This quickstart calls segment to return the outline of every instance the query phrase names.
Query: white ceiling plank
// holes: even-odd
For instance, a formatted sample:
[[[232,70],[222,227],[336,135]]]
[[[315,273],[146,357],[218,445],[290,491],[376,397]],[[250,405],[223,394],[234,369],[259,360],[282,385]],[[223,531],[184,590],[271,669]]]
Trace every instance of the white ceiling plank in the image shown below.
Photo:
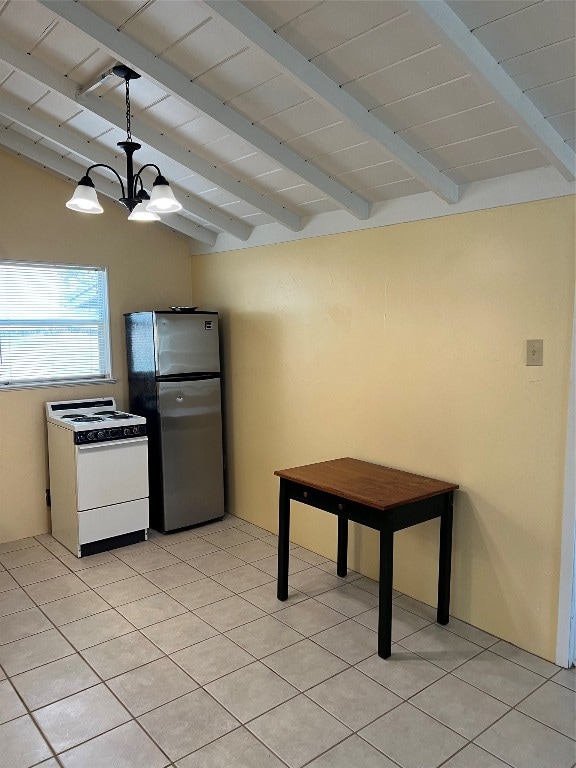
[[[175,160],[192,172],[209,179],[213,183],[237,196],[241,197],[255,207],[264,212],[293,231],[300,231],[303,225],[300,216],[241,183],[233,177],[155,130],[144,123],[139,123],[138,137],[151,147]],[[44,64],[23,53],[7,43],[2,42],[0,49],[0,58],[16,69],[24,72],[43,85],[77,103],[101,119],[111,123],[123,130],[126,128],[124,111],[103,99],[89,95],[77,100],[76,86],[65,77],[56,73]]]
[[[77,179],[83,172],[82,166],[70,159],[61,157],[55,153],[9,130],[0,132],[0,144],[12,151],[41,165],[67,178]],[[189,237],[212,246],[216,243],[216,233],[203,226],[187,220],[180,216],[171,217],[170,222],[158,222]],[[95,174],[94,182],[97,192],[113,200],[117,200],[113,192],[116,188],[107,183],[99,174]]]
[[[344,90],[282,38],[238,0],[205,0],[206,4],[215,12],[239,29],[253,43],[267,52],[282,69],[297,80],[306,90],[341,115],[350,120],[367,135],[379,142],[403,168],[446,201],[452,203],[458,201],[458,187],[439,172],[435,166],[420,155],[384,123],[369,112],[352,96]]]
[[[71,131],[27,110],[20,107],[5,98],[0,97],[0,112],[7,117],[32,130],[56,143],[66,151],[71,151],[87,160],[89,165],[97,163],[111,166],[122,178],[125,183],[125,164],[118,159],[112,157],[106,152],[79,138]],[[200,218],[208,223],[245,241],[250,235],[252,228],[245,223],[233,220],[200,200],[194,200],[189,198],[184,206],[188,213]]]
[[[130,66],[140,72],[173,95],[191,104],[218,121],[290,170],[299,174],[304,179],[329,195],[358,218],[369,218],[371,205],[342,185],[315,168],[290,149],[279,143],[274,138],[191,81],[188,77],[170,65],[156,57],[141,45],[78,3],[65,0],[38,0],[41,4],[95,39],[113,55],[117,55]]]
[[[567,180],[572,181],[576,176],[576,155],[523,92],[519,88],[477,38],[443,0],[408,0],[410,9],[431,24],[444,45],[456,56],[465,62],[467,68],[493,95],[498,104],[512,117],[514,121],[532,140],[537,148],[548,160]]]

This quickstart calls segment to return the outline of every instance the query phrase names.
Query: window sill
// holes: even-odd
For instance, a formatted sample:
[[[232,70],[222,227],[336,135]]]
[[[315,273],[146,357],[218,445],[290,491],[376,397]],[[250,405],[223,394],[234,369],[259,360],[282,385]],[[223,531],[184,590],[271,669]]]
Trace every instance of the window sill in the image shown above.
[[[19,390],[43,388],[55,388],[79,386],[92,385],[104,385],[115,384],[118,380],[114,378],[98,379],[88,379],[80,381],[68,381],[64,380],[60,381],[38,382],[24,383],[4,384],[0,383],[0,392],[6,390]]]

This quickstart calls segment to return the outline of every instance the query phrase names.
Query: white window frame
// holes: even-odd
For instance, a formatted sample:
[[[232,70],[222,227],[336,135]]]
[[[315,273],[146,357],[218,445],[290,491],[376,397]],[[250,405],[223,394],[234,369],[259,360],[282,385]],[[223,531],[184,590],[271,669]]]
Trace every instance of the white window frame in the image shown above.
[[[81,385],[103,383],[108,384],[117,381],[112,377],[111,356],[111,335],[109,301],[108,274],[108,268],[103,266],[20,261],[0,259],[0,266],[9,265],[26,269],[35,268],[47,270],[53,269],[73,272],[77,273],[83,271],[96,271],[102,275],[101,285],[103,294],[101,298],[102,310],[99,323],[103,328],[99,335],[100,343],[98,348],[100,360],[100,374],[72,376],[68,375],[56,376],[46,376],[40,375],[34,379],[13,377],[10,381],[0,377],[0,392],[4,390]],[[53,325],[49,318],[43,319],[34,318],[28,320],[25,315],[18,319],[23,321],[30,327],[36,326],[40,330],[44,327]],[[0,355],[3,330],[10,327],[10,323],[18,323],[3,315],[3,309],[0,302]],[[69,327],[77,327],[83,324],[82,318],[69,318]],[[65,326],[68,324],[64,321],[58,321]]]

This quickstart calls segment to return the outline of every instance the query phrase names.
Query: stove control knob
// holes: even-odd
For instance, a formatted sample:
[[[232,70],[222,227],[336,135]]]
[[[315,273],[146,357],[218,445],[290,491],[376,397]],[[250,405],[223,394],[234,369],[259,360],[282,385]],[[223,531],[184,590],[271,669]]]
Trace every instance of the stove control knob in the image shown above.
[[[96,436],[94,433],[90,432],[89,434],[88,432],[88,440],[94,440]]]
[[[130,433],[130,428],[126,427],[123,431],[124,435],[129,435]]]
[[[98,433],[98,437],[99,439],[103,439],[104,437],[104,433],[103,431],[99,431]]]

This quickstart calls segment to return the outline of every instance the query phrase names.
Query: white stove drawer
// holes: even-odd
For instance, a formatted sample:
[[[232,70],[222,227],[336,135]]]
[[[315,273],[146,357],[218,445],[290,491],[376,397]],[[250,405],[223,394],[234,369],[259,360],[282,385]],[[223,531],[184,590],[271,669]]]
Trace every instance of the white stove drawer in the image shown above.
[[[109,506],[137,499],[142,499],[148,496],[148,476],[147,437],[137,438],[76,446],[77,502],[79,511]]]
[[[95,509],[86,510],[78,512],[79,541],[80,545],[149,528],[149,514],[148,499],[145,498]]]

